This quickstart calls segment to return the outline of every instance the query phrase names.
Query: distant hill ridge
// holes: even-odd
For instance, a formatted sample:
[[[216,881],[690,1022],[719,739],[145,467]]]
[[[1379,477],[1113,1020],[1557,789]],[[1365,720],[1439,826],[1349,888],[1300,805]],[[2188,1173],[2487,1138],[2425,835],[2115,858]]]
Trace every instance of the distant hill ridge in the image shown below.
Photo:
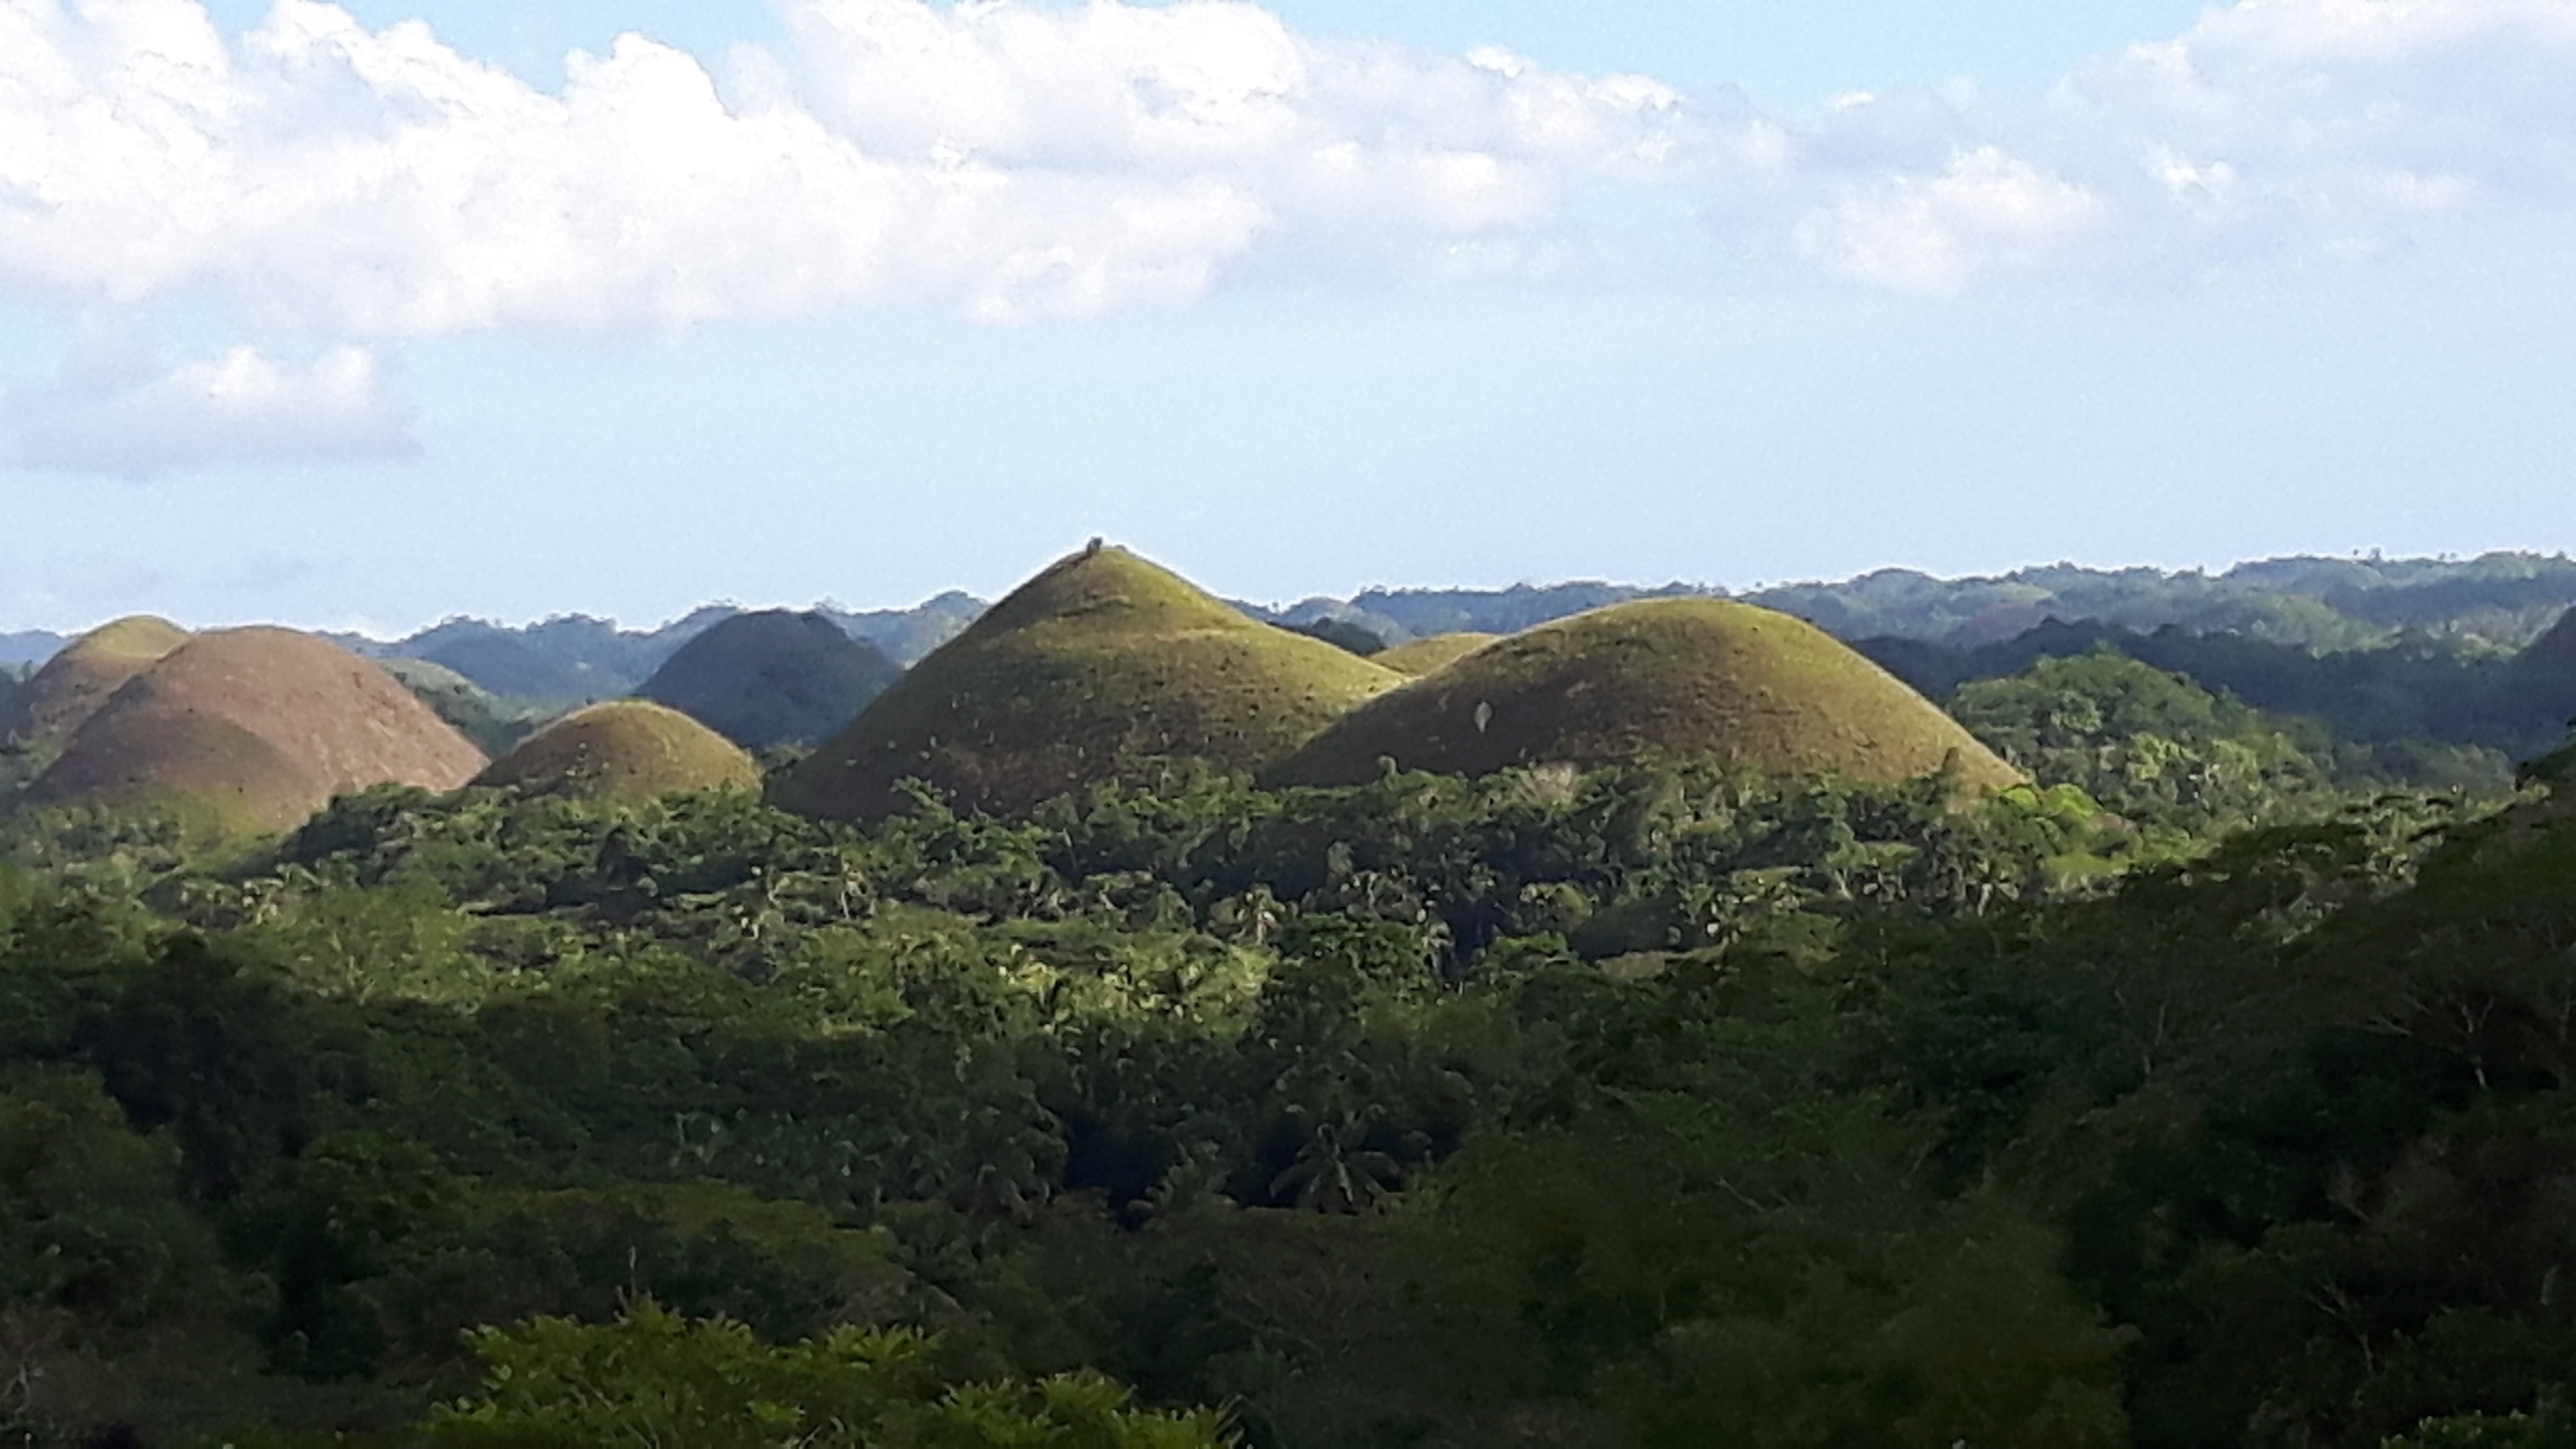
[[[2194,634],[2236,633],[2314,652],[2338,652],[2422,639],[2468,654],[2507,655],[2534,641],[2576,602],[2576,560],[2562,554],[2498,552],[2467,559],[2293,556],[2249,562],[2218,572],[2046,564],[1994,575],[1945,578],[1898,567],[1837,581],[1788,583],[1737,591],[1680,583],[1646,587],[1584,581],[1492,589],[1371,587],[1344,599],[1320,596],[1284,606],[1237,605],[1253,617],[1298,625],[1331,618],[1360,626],[1390,645],[1450,632],[1510,633],[1606,604],[1651,597],[1735,597],[1807,619],[1846,640],[1894,638],[1970,648],[2011,639],[2050,619],[2148,632],[2173,626]],[[497,695],[559,706],[631,693],[688,640],[746,609],[717,603],[647,631],[576,613],[518,626],[460,617],[394,641],[330,635],[365,656],[421,658],[447,667]],[[827,605],[814,610],[907,667],[965,628],[986,606],[973,596],[949,591],[908,609],[853,611]],[[0,637],[0,664],[39,662],[60,646],[57,637],[37,631]]]

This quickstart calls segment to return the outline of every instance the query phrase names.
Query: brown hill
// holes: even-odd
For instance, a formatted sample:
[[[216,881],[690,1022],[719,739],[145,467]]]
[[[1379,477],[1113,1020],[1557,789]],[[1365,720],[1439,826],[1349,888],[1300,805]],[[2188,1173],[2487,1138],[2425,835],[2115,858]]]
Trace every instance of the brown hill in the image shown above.
[[[953,794],[960,808],[1010,813],[1096,781],[1150,782],[1179,765],[1248,773],[1285,756],[1350,706],[1397,683],[1400,677],[1321,641],[1253,621],[1176,576],[1119,548],[1093,547],[1048,567],[914,667],[845,730],[773,781],[773,797],[787,809],[827,818],[872,818],[902,807],[898,783],[914,776]]]
[[[188,641],[188,632],[157,616],[139,615],[116,619],[74,639],[37,670],[0,716],[0,736],[12,737],[29,746],[57,746],[64,742],[124,684]]]
[[[1455,632],[1427,636],[1392,646],[1372,656],[1372,662],[1409,677],[1420,677],[1437,671],[1504,636],[1479,632]]]
[[[2018,774],[1920,695],[1810,623],[1751,605],[1701,597],[1615,604],[1510,636],[1352,710],[1269,774],[1279,784],[1350,784],[1374,778],[1384,757],[1405,768],[1471,776],[1523,764],[1611,765],[1652,761],[1700,762],[1782,776],[1836,775],[1893,782],[1932,774],[1952,759],[1971,788],[1994,789],[2018,782]]]
[[[841,730],[902,675],[899,666],[874,647],[854,639],[822,614],[765,609],[728,618],[683,644],[636,693],[682,711],[745,749],[814,743]]]
[[[2561,615],[2555,624],[2528,645],[2517,658],[2523,671],[2547,676],[2576,678],[2576,609],[2571,609]]]
[[[759,771],[749,755],[713,730],[677,710],[644,700],[621,700],[589,706],[553,722],[492,764],[475,778],[474,784],[515,787],[526,793],[554,793],[589,799],[640,801],[682,791],[759,788]]]
[[[274,831],[298,825],[333,795],[390,782],[448,791],[465,783],[486,762],[480,752],[377,665],[321,638],[281,628],[253,627],[199,633],[126,683],[84,723],[26,793],[29,804],[93,802],[166,806],[220,828]]]

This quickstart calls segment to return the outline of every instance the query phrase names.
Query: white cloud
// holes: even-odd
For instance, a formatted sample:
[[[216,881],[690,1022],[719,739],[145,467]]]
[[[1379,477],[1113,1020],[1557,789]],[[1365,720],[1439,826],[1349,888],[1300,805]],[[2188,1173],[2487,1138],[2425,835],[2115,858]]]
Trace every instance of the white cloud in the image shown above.
[[[146,477],[180,468],[230,462],[335,463],[411,456],[416,450],[403,420],[378,397],[375,360],[363,349],[341,345],[303,364],[280,363],[246,346],[163,370],[133,348],[91,346],[76,354],[61,376],[44,387],[0,389],[0,460],[23,466]]]
[[[1853,93],[1807,123],[1787,124],[1716,96],[1692,103],[1647,78],[1568,76],[1499,49],[1454,56],[1300,36],[1264,8],[1225,0],[1053,7],[1017,0],[780,0],[789,42],[718,64],[628,35],[549,92],[453,52],[416,22],[373,31],[317,0],[284,0],[248,35],[221,35],[196,0],[0,0],[0,295],[75,316],[170,297],[210,300],[250,335],[353,342],[487,330],[616,332],[868,306],[931,306],[1003,322],[1191,298],[1228,278],[1538,274],[1583,251],[1566,198],[1599,181],[1689,191],[1723,235],[1707,263],[1766,252],[1879,286],[1932,291],[1984,285],[2174,283],[2305,256],[2371,256],[2423,226],[2576,203],[2576,5],[2566,0],[2254,0],[2211,13],[2181,37],[2098,59],[2044,97]]]
[[[1796,141],[1803,211],[1793,230],[1800,251],[1821,265],[1888,286],[1942,289],[1997,275],[2038,275],[2083,285],[2169,284],[2318,257],[2366,258],[2405,245],[2423,226],[2465,222],[2510,226],[2518,215],[2576,205],[2576,5],[2564,0],[2251,0],[2207,15],[2183,36],[2094,60],[2040,99],[1948,102],[1927,93],[1847,100]]]
[[[612,330],[881,304],[950,306],[990,320],[1091,313],[1131,302],[1187,298],[1260,248],[1268,264],[1295,266],[1300,252],[1396,267],[1435,264],[1451,245],[1543,221],[1559,181],[1578,172],[1654,170],[1671,148],[1672,94],[1635,78],[1596,82],[1375,47],[1316,45],[1254,6],[1205,0],[1154,8],[1102,3],[1064,12],[1006,1],[943,8],[912,0],[789,0],[787,55],[742,54],[724,88],[693,57],[630,34],[603,57],[577,57],[559,94],[454,54],[416,23],[371,33],[337,7],[282,0],[258,30],[228,42],[193,0],[0,0],[0,289],[69,306],[209,291],[253,324],[346,336],[422,335],[497,328]]]
[[[1988,146],[1959,155],[1941,173],[1927,177],[1892,172],[1851,187],[1830,208],[1808,216],[1795,235],[1801,252],[1831,269],[1879,285],[1916,292],[1951,292],[1980,271],[2037,267],[2099,223],[2103,208],[2097,198],[2079,187],[2044,175]]]

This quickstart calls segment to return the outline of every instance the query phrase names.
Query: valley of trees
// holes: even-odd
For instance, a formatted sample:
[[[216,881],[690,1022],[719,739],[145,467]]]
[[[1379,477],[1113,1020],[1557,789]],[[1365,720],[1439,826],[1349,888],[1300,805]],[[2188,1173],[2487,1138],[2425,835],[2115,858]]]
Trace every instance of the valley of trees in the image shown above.
[[[1969,790],[1957,767],[1889,783],[1653,761],[1278,789],[1186,761],[989,816],[914,784],[900,810],[855,822],[787,812],[745,788],[632,797],[385,785],[342,796],[284,835],[219,835],[150,810],[85,803],[0,813],[0,1442],[31,1445],[1708,1446],[2562,1449],[2576,1436],[2576,748],[2536,681],[2553,612],[2504,646],[2380,640],[2367,652],[2426,664],[2424,693],[2335,683],[2336,652],[2261,634],[2087,626],[1873,652],[2029,781]]]

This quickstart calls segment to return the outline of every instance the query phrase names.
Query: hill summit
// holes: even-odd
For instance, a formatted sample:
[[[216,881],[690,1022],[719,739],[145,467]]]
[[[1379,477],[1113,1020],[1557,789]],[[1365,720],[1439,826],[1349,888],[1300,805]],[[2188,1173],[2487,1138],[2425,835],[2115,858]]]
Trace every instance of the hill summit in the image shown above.
[[[29,678],[0,717],[0,734],[36,746],[62,744],[126,683],[187,642],[189,633],[167,620],[146,614],[113,620],[78,637],[51,658]]]
[[[279,627],[248,627],[195,634],[128,681],[73,734],[60,756],[31,783],[25,797],[30,804],[88,803],[162,805],[221,828],[272,831],[293,828],[336,794],[392,782],[448,791],[462,784],[484,763],[484,755],[379,666],[323,639]]]
[[[745,751],[702,723],[674,709],[645,700],[619,700],[586,707],[549,724],[477,775],[473,784],[515,787],[527,793],[553,793],[588,799],[643,801],[674,792],[722,789],[758,789],[759,771]]]
[[[824,818],[872,818],[901,808],[900,781],[916,777],[953,794],[960,808],[1009,813],[1101,780],[1148,783],[1177,766],[1249,773],[1280,759],[1357,702],[1393,686],[1401,677],[1325,643],[1253,620],[1126,549],[1095,544],[1043,570],[918,664],[845,730],[774,781],[773,795],[787,809]]]
[[[1653,761],[1704,762],[1776,776],[1834,775],[1891,782],[1929,775],[1951,760],[1971,787],[1993,790],[2018,782],[2019,775],[1922,696],[1810,623],[1756,606],[1708,598],[1673,598],[1612,605],[1504,638],[1355,709],[1269,773],[1276,784],[1355,784],[1375,777],[1382,756],[1407,769],[1473,775],[1525,764],[1613,765]]]
[[[901,676],[901,669],[879,649],[854,639],[821,613],[765,610],[730,617],[684,643],[636,692],[688,715],[748,750],[789,744],[810,745],[841,730]]]
[[[1473,630],[1425,636],[1392,646],[1371,657],[1379,665],[1409,677],[1420,677],[1437,671],[1504,636]]]

